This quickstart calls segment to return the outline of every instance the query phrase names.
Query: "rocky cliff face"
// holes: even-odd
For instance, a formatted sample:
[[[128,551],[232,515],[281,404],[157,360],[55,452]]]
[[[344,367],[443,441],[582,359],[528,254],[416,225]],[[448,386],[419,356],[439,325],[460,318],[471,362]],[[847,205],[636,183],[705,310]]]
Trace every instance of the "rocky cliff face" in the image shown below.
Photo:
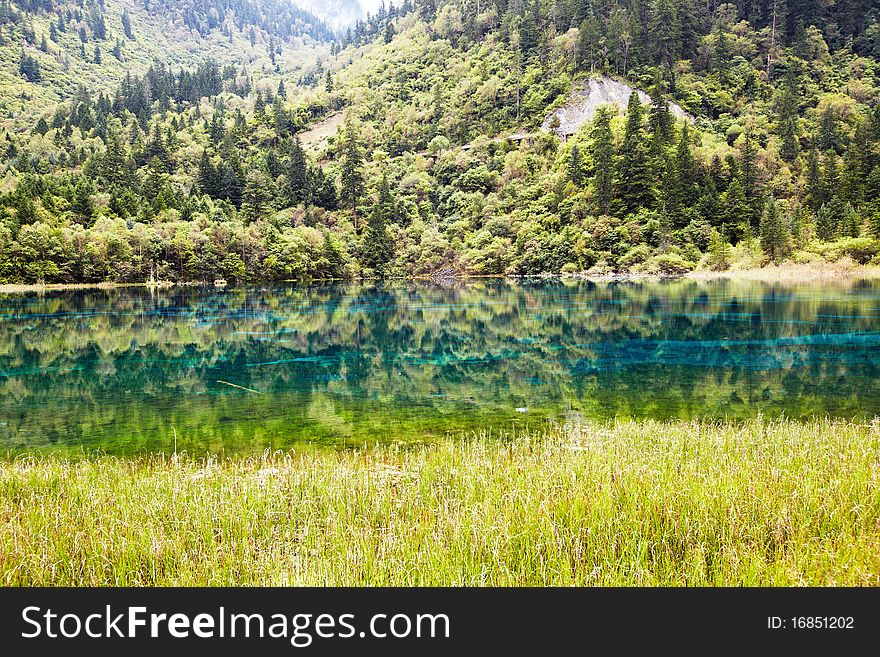
[[[542,130],[546,132],[552,131],[560,136],[566,137],[574,133],[583,125],[591,120],[600,106],[611,105],[625,111],[631,92],[636,91],[642,104],[652,104],[652,99],[643,91],[634,89],[628,85],[608,77],[603,76],[591,78],[585,83],[581,83],[572,89],[569,100],[564,105],[547,116],[542,125]],[[678,118],[693,119],[679,106],[670,102],[669,107],[672,114]]]

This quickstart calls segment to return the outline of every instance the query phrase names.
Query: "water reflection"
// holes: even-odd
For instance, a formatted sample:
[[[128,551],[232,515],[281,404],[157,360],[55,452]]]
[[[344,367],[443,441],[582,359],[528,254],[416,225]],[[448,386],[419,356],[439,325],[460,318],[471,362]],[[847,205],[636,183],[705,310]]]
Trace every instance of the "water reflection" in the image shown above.
[[[429,439],[449,431],[538,423],[570,414],[604,417],[619,415],[662,418],[832,415],[869,418],[880,411],[880,285],[876,282],[789,285],[739,281],[692,281],[592,283],[572,280],[513,283],[492,280],[445,286],[418,283],[226,290],[187,288],[98,290],[0,296],[0,448],[13,451],[47,447],[110,451],[116,453],[169,450],[176,431],[179,447],[191,451],[250,451],[308,442],[348,445],[369,441]]]

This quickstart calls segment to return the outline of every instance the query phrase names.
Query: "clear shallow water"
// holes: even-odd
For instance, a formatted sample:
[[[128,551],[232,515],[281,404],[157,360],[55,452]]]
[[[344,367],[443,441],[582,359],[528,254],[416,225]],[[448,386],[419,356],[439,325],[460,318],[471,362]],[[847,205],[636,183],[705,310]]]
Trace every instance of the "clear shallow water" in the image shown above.
[[[176,432],[178,449],[194,452],[245,452],[311,443],[345,446],[371,441],[429,440],[453,431],[531,425],[574,417],[743,418],[758,415],[803,418],[815,414],[867,419],[880,413],[880,282],[788,285],[740,281],[690,281],[594,283],[573,280],[512,283],[492,280],[441,286],[427,283],[359,284],[304,288],[284,287],[226,290],[186,288],[156,291],[127,289],[0,295],[0,450],[15,452],[40,449],[101,450],[118,454],[172,450]]]

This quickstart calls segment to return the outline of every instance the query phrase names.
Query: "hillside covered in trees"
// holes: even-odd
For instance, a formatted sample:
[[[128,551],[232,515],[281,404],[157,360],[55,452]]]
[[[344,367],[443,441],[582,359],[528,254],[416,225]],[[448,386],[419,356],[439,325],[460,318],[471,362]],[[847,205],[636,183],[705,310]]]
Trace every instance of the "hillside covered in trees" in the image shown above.
[[[607,273],[618,272],[674,273],[783,261],[878,261],[880,230],[880,7],[873,0],[743,0],[727,4],[689,0],[405,0],[336,33],[314,16],[280,0],[80,0],[5,0],[0,6],[0,282],[141,282],[148,279],[245,281],[419,275],[448,270],[473,274]],[[649,104],[632,93],[625,112],[606,106],[570,136],[540,128],[592,75],[613,78],[650,94]],[[676,119],[670,102],[687,112]]]

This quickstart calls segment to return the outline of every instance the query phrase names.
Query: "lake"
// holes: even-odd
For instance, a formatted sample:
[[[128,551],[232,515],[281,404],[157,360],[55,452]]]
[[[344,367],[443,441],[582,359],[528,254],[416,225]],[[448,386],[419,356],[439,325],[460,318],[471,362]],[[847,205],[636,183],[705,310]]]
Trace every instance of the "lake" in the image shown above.
[[[506,281],[492,279],[443,285],[417,282],[233,289],[184,287],[161,290],[129,288],[0,295],[0,451],[103,451],[119,455],[177,450],[228,454],[310,445],[355,446],[366,442],[423,441],[470,430],[542,426],[548,421],[612,417],[741,419],[755,416],[804,418],[816,414],[867,420],[880,413],[880,281],[855,281],[796,285],[724,280],[635,281],[598,283],[573,279]]]

